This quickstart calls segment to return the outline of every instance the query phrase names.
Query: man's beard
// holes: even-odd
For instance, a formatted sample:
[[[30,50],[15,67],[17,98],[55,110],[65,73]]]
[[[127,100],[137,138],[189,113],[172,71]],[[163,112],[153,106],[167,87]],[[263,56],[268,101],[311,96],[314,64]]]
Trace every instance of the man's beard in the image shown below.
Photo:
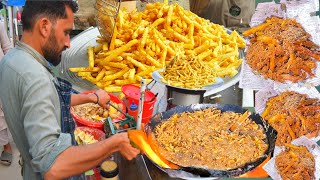
[[[53,65],[56,66],[61,62],[61,52],[65,49],[59,49],[57,40],[56,39],[55,35],[55,31],[56,30],[52,29],[48,40],[45,44],[42,49],[43,53],[45,59]]]

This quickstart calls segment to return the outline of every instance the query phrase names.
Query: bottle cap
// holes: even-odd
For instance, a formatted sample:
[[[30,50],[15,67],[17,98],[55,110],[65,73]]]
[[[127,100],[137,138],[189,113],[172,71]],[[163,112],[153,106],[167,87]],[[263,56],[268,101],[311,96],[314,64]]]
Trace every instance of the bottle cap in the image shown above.
[[[132,102],[132,104],[130,106],[130,110],[137,110],[138,108],[138,106]]]
[[[101,164],[100,175],[103,177],[108,178],[112,178],[118,175],[119,171],[119,169],[117,163],[111,160],[108,160],[106,161]]]

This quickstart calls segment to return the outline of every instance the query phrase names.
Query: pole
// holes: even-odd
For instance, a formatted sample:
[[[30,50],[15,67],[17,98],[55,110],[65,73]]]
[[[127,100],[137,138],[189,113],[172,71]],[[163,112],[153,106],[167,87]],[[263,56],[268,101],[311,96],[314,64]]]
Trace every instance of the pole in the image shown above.
[[[141,79],[140,88],[140,94],[139,103],[138,110],[137,125],[137,130],[140,130],[141,128],[142,117],[143,111],[143,107],[145,96],[146,85],[146,81],[145,78],[143,78]]]

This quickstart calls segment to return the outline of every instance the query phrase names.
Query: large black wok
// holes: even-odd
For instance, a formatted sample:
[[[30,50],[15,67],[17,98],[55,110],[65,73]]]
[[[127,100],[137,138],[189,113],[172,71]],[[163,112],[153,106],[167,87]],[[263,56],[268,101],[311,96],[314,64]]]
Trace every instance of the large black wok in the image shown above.
[[[261,125],[265,132],[267,137],[266,142],[268,144],[268,148],[264,154],[254,162],[248,163],[241,167],[235,169],[224,171],[222,170],[206,169],[194,167],[182,167],[179,169],[167,169],[161,167],[151,160],[158,168],[167,173],[171,176],[176,177],[183,178],[206,177],[236,177],[249,171],[252,170],[263,162],[267,157],[271,155],[274,149],[277,132],[257,114],[251,113],[250,117],[255,123]],[[244,113],[246,110],[241,107],[233,105],[204,104],[195,104],[188,106],[178,106],[168,111],[158,114],[151,118],[150,123],[146,125],[145,130],[148,135],[153,132],[155,128],[158,124],[167,120],[174,114],[180,114],[184,112],[193,112],[199,110],[203,110],[209,108],[215,108],[219,109],[223,112],[230,111],[238,113]]]

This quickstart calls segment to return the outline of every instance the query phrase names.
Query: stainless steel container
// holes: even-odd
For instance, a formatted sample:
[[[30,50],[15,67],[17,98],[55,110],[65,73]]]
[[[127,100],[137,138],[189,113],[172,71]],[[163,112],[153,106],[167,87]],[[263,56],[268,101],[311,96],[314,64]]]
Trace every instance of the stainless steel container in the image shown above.
[[[169,109],[178,105],[188,105],[192,104],[203,103],[204,97],[204,92],[205,94],[206,90],[189,90],[171,87],[170,86],[166,86],[167,90],[167,94],[168,104],[167,109]]]

